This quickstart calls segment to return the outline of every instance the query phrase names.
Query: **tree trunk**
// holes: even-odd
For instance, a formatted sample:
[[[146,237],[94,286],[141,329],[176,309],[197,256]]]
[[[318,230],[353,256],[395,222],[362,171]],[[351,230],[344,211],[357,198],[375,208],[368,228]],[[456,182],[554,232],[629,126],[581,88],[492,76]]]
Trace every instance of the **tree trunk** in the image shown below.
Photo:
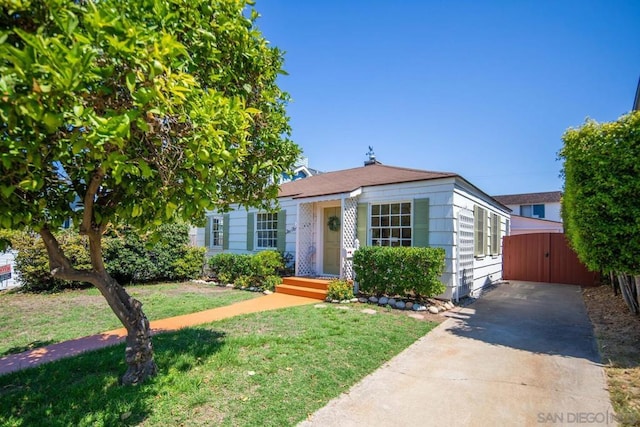
[[[638,314],[639,310],[638,302],[636,292],[631,285],[629,280],[629,276],[625,273],[619,271],[618,278],[619,284],[623,298],[632,313]]]
[[[157,373],[157,366],[154,360],[150,326],[149,322],[142,310],[142,304],[137,300],[131,297],[121,285],[109,275],[104,266],[101,250],[101,229],[85,233],[89,237],[91,261],[93,269],[89,271],[76,270],[64,254],[53,234],[45,227],[40,232],[48,252],[51,272],[52,275],[61,279],[88,282],[97,287],[127,331],[125,358],[128,368],[126,372],[121,378],[121,383],[125,385],[133,385],[138,384]]]
[[[143,311],[141,302],[129,296],[125,289],[107,274],[100,283],[96,285],[127,330],[125,357],[128,368],[120,380],[123,385],[135,385],[143,382],[157,373],[157,366],[154,360],[153,346],[151,339],[151,331],[149,322]]]

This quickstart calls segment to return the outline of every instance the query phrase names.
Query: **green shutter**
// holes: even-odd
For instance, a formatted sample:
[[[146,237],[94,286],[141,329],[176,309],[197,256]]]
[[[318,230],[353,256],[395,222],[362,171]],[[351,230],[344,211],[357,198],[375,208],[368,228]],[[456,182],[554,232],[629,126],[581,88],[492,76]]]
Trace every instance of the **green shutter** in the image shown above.
[[[474,255],[477,256],[482,256],[486,255],[487,249],[487,240],[488,222],[487,217],[486,210],[476,205],[474,208],[474,240],[475,244]]]
[[[413,204],[413,247],[429,247],[429,198],[424,198],[422,199],[414,199]]]
[[[230,225],[229,223],[230,219],[230,215],[228,214],[224,214],[223,217],[223,250],[225,250],[229,249],[229,233]]]
[[[211,233],[213,218],[210,216],[208,216],[206,221],[205,230],[205,247],[208,249],[206,250],[210,249],[211,245]]]
[[[254,226],[255,220],[255,212],[249,212],[247,218],[247,239],[246,246],[248,251],[253,251],[254,249],[254,235],[255,229],[254,231],[255,225]]]
[[[357,237],[361,246],[368,246],[367,234],[368,214],[368,204],[364,203],[359,203],[357,207]]]
[[[282,210],[278,212],[277,221],[277,250],[280,252],[284,252],[286,248],[286,210]]]

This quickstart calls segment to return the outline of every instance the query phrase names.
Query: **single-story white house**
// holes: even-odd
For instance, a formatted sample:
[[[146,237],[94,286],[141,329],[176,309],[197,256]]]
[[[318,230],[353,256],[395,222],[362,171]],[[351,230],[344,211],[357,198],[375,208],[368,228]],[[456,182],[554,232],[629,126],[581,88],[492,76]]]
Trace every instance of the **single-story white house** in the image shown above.
[[[241,208],[224,214],[210,211],[207,216],[207,226],[197,230],[196,243],[207,248],[209,256],[220,252],[249,253],[272,249],[292,254],[295,264],[296,276],[355,278],[351,256],[358,246],[374,245],[393,246],[442,247],[446,252],[446,267],[441,279],[447,289],[441,297],[454,299],[475,293],[488,284],[502,278],[502,263],[501,238],[510,232],[510,210],[456,173],[428,171],[389,166],[370,160],[361,167],[325,173],[281,184],[278,198],[279,210],[272,212]]]

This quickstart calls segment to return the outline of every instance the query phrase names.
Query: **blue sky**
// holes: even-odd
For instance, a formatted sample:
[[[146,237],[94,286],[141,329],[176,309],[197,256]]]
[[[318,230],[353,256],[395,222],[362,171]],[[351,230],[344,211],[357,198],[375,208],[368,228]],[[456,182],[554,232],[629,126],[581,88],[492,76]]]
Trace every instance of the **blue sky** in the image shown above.
[[[288,107],[295,142],[302,147],[312,167],[325,171],[361,166],[371,145],[383,164],[429,170],[456,172],[491,195],[560,190],[562,183],[557,152],[562,146],[561,136],[567,128],[580,126],[587,117],[600,121],[611,121],[630,111],[640,74],[640,0],[576,1],[456,1],[338,1],[258,0],[255,7],[262,16],[257,23],[267,40],[285,52],[285,70],[289,73],[278,82],[294,99]]]

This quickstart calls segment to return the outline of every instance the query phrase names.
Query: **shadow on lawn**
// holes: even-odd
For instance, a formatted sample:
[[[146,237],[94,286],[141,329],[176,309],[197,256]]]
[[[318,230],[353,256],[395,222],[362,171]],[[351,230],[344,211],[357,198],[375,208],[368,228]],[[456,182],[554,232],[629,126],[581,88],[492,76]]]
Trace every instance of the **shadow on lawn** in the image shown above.
[[[157,335],[153,339],[156,361],[159,367],[159,375],[138,386],[127,387],[118,385],[118,378],[126,371],[123,344],[95,351],[0,377],[0,425],[41,425],[44,419],[48,425],[135,425],[147,418],[152,408],[154,399],[167,388],[165,379],[172,368],[184,373],[198,365],[209,356],[219,351],[224,345],[224,334],[206,329],[188,328],[179,331]]]

